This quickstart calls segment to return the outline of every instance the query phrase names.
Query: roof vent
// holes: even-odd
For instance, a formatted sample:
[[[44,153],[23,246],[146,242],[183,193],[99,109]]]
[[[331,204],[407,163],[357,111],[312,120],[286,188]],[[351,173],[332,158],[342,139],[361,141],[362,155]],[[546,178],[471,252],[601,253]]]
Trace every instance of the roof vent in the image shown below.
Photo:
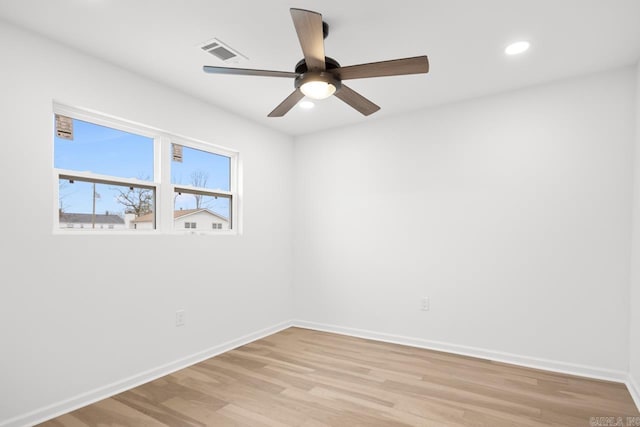
[[[247,61],[249,59],[241,54],[236,50],[230,47],[218,39],[214,38],[201,44],[199,47],[204,51],[209,53],[224,62],[230,64],[236,64]]]

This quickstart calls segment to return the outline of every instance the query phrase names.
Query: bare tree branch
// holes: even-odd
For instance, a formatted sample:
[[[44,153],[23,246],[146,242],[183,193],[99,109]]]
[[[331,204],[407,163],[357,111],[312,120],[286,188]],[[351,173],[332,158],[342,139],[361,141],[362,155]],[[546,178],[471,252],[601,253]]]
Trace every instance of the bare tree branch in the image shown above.
[[[208,173],[204,171],[200,170],[196,170],[191,173],[191,183],[194,187],[205,188],[209,177]],[[201,207],[203,196],[202,194],[194,194],[195,201],[196,205],[196,209],[202,208]]]
[[[154,204],[154,194],[153,190],[136,187],[130,187],[126,190],[121,187],[113,187],[111,188],[117,192],[116,199],[117,203],[123,205],[125,213],[134,213],[138,217],[152,212]],[[149,180],[149,177],[144,178],[140,177],[138,179]]]

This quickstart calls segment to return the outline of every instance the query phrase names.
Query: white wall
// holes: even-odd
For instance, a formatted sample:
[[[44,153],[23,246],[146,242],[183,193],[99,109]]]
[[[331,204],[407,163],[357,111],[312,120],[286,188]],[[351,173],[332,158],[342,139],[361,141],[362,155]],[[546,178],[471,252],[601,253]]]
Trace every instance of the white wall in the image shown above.
[[[0,242],[0,423],[127,378],[225,342],[290,319],[292,306],[291,223],[293,152],[292,139],[229,114],[142,77],[65,48],[0,22],[0,107],[1,139],[0,174],[3,184],[0,223],[5,224]],[[141,235],[127,236],[53,236],[52,99],[70,105],[88,108],[173,132],[240,150],[244,171],[244,234],[240,236]],[[175,328],[175,310],[186,309],[186,327]],[[279,191],[264,191],[266,185]]]
[[[640,62],[636,68],[637,75],[636,98],[636,107],[635,111],[636,125],[634,163],[633,212],[633,234],[631,268],[630,307],[630,333],[629,337],[630,347],[630,374],[636,395],[636,402],[640,407]]]
[[[0,243],[0,424],[17,416],[47,413],[46,407],[126,378],[292,318],[488,349],[619,371],[631,370],[636,382],[640,381],[639,279],[632,282],[632,317],[629,304],[629,270],[640,271],[638,251],[630,266],[633,126],[640,118],[634,110],[635,70],[623,69],[419,112],[300,138],[293,147],[292,139],[226,113],[139,76],[65,48],[0,22],[0,112],[3,139],[0,172],[4,185],[0,223],[14,224],[18,210],[22,221],[36,226],[6,228]],[[244,234],[240,236],[53,236],[51,104],[53,100],[88,108],[240,150],[244,168]],[[186,309],[188,323],[183,329],[173,326],[176,309]],[[431,297],[431,311],[419,312],[419,299],[425,295]],[[292,301],[292,270],[297,294]],[[291,233],[294,206],[296,237]],[[264,191],[264,183],[281,191]]]
[[[635,71],[627,68],[413,113],[299,138],[295,146],[295,190],[294,287],[297,318],[310,323],[382,333],[555,361],[578,368],[580,364],[595,368],[594,372],[626,375],[628,363],[629,306],[628,302],[631,219],[632,156],[634,128]],[[431,311],[420,311],[420,297],[430,296]]]

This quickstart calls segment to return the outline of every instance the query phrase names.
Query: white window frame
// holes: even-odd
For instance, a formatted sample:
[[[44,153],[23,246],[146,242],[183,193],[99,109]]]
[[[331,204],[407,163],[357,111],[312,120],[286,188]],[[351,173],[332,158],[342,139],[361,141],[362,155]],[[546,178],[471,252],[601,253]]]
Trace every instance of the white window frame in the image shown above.
[[[241,227],[240,178],[240,154],[235,150],[179,135],[93,111],[53,102],[53,113],[154,139],[154,173],[151,181],[128,178],[122,178],[86,172],[53,168],[53,234],[76,235],[106,235],[123,234],[146,235],[150,234],[215,235],[240,235],[242,231]],[[59,179],[74,179],[106,184],[141,187],[155,190],[155,212],[156,227],[152,230],[95,230],[79,231],[79,229],[62,227],[59,218]],[[174,143],[186,147],[224,156],[230,158],[230,191],[214,190],[183,185],[172,185],[171,180],[171,147]],[[176,189],[212,196],[221,196],[230,197],[230,229],[214,230],[203,228],[194,230],[175,227],[174,216],[173,196]],[[52,128],[52,162],[54,146],[53,139],[54,131]]]
[[[169,201],[171,205],[170,211],[173,216],[173,197],[175,192],[181,192],[216,197],[214,196],[230,197],[230,216],[229,220],[231,227],[227,230],[213,231],[211,228],[202,234],[234,234],[239,233],[239,228],[238,216],[239,198],[237,189],[239,177],[238,170],[238,153],[230,150],[219,147],[217,151],[213,151],[210,144],[207,144],[200,141],[186,139],[179,136],[172,136],[170,139],[168,149],[171,150],[171,144],[181,145],[190,148],[221,155],[230,158],[230,191],[215,189],[197,187],[189,185],[177,184],[172,184],[167,187],[168,193],[164,195],[164,199]],[[198,234],[206,228],[186,231],[185,227],[181,228],[175,227],[175,222],[171,221],[170,224],[174,232],[179,232],[191,234],[195,233]],[[166,170],[170,170],[171,156],[164,156],[163,161],[167,161]]]

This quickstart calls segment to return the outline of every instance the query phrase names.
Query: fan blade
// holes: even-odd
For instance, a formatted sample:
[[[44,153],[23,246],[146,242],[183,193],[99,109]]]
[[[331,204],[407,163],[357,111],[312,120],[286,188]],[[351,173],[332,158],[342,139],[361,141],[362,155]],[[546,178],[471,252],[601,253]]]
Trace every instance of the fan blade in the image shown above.
[[[212,66],[204,66],[203,70],[208,73],[219,74],[242,75],[253,76],[278,77],[287,77],[294,78],[299,75],[293,72],[263,70],[232,68]]]
[[[304,94],[298,89],[296,89],[270,113],[269,112],[268,117],[281,117],[285,115],[289,111],[303,98],[304,98]]]
[[[348,87],[346,85],[342,84],[341,88],[334,95],[364,115],[367,116],[379,110],[381,108],[361,95]]]
[[[416,57],[377,62],[343,67],[341,67],[330,71],[341,80],[401,75],[427,73],[429,70],[429,64],[427,56],[420,56]]]
[[[303,53],[308,70],[312,71],[325,71],[325,60],[322,15],[318,13],[301,9],[291,8],[290,11]]]

